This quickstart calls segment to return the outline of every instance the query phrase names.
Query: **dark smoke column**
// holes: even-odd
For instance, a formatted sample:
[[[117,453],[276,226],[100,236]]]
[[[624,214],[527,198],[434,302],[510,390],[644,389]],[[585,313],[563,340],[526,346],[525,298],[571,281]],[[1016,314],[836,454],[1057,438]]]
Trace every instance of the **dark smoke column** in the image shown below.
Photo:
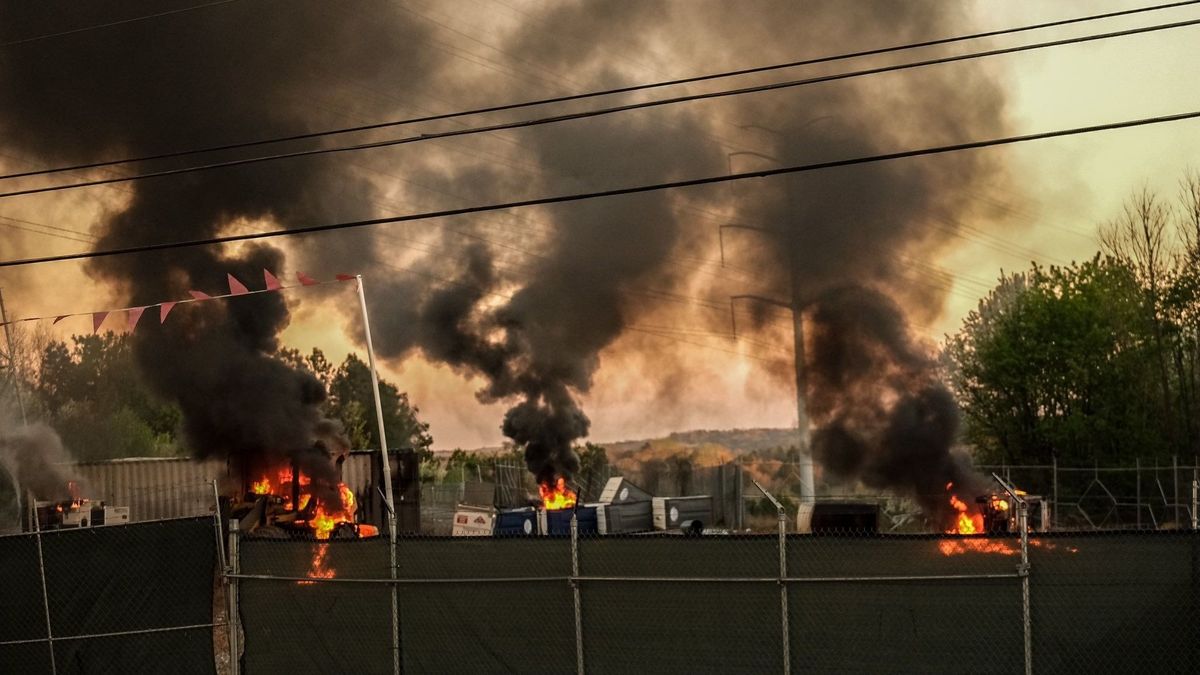
[[[66,24],[100,28],[4,47],[0,69],[0,135],[6,146],[47,166],[101,160],[293,134],[337,125],[321,104],[322,99],[354,100],[364,118],[385,119],[395,116],[390,104],[350,96],[350,85],[420,85],[425,75],[411,44],[422,36],[394,6],[381,2],[357,3],[352,10],[315,2],[238,2],[130,22],[112,22],[194,4],[178,2],[6,3],[0,11],[0,41],[61,32]],[[163,326],[147,315],[133,334],[137,364],[158,394],[181,405],[186,443],[197,455],[226,457],[245,475],[294,459],[319,483],[329,475],[327,453],[315,451],[317,441],[337,436],[319,417],[325,391],[320,381],[277,360],[280,333],[290,318],[282,294],[271,293],[177,307]],[[234,228],[265,229],[359,218],[375,187],[335,162],[321,158],[197,172],[124,184],[119,201],[101,189],[69,196],[101,200],[97,250],[212,237]],[[90,274],[135,307],[186,296],[188,289],[222,292],[227,272],[253,287],[262,283],[264,269],[285,273],[284,251],[267,245],[233,248],[193,247],[152,254],[99,258],[87,267]],[[121,168],[131,172],[153,171],[242,156],[229,152]]]
[[[958,407],[951,393],[939,379],[933,358],[909,336],[902,314],[893,301],[871,289],[849,286],[830,291],[815,300],[810,321],[813,350],[809,357],[811,408],[816,429],[813,435],[813,453],[824,469],[837,480],[861,483],[871,488],[886,489],[914,498],[926,513],[940,523],[949,523],[954,515],[948,507],[946,488],[948,482],[970,494],[982,491],[985,482],[970,469],[969,458],[952,452],[959,425]]]
[[[559,477],[570,479],[579,469],[579,460],[572,447],[572,442],[588,434],[589,420],[564,391],[560,393],[559,402],[527,400],[510,409],[505,416],[502,428],[503,433],[524,449],[527,467],[541,485],[551,485]]]

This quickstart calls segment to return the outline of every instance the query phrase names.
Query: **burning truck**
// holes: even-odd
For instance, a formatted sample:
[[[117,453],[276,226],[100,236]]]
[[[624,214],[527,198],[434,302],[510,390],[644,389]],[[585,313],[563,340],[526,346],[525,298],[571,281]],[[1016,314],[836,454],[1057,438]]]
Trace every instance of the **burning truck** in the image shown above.
[[[100,526],[126,524],[130,522],[130,508],[126,506],[116,506],[83,497],[79,482],[71,480],[66,483],[66,491],[70,498],[39,500],[33,492],[29,492],[28,507],[22,517],[22,528],[26,531],[39,531],[63,529],[96,527]]]
[[[349,443],[338,426],[330,424],[311,446],[275,459],[260,454],[234,472],[234,489],[222,509],[227,518],[237,519],[240,532],[256,537],[332,539],[354,539],[379,536],[379,527],[361,521],[358,499],[343,479],[343,468],[349,456]]]
[[[298,535],[322,540],[363,538],[377,536],[380,530],[374,525],[357,522],[358,505],[354,492],[340,479],[333,485],[314,484],[314,476],[305,473],[294,464],[261,473],[241,490],[240,495],[230,504],[229,515],[239,520],[239,530],[256,536],[279,537]]]

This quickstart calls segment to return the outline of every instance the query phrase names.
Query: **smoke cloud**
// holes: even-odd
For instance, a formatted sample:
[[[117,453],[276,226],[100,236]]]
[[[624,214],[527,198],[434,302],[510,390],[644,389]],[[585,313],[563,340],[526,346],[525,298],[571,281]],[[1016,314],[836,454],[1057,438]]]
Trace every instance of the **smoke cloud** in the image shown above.
[[[812,439],[814,457],[833,478],[914,497],[926,513],[941,521],[953,515],[948,507],[947,484],[952,483],[970,495],[983,490],[983,483],[970,468],[969,459],[952,452],[959,424],[958,408],[951,393],[938,378],[935,362],[928,352],[912,340],[898,305],[879,293],[862,287],[844,287],[828,291],[815,301],[807,323],[811,348],[809,376],[809,409],[815,429]]]
[[[14,485],[25,491],[31,491],[38,499],[59,501],[71,498],[68,485],[70,478],[63,469],[73,462],[71,455],[65,450],[57,434],[46,425],[36,424],[27,426],[13,426],[0,433],[0,465],[11,477]]]
[[[358,90],[399,82],[419,88],[426,70],[414,42],[423,34],[391,3],[369,2],[339,9],[322,2],[258,2],[226,4],[4,48],[0,69],[0,133],[7,147],[49,165],[130,156],[297,133],[344,124],[362,114],[380,120],[393,114],[394,102],[366,101]],[[291,460],[299,461],[318,489],[332,475],[330,429],[317,410],[326,395],[320,381],[275,359],[279,332],[289,324],[289,311],[281,293],[178,306],[162,326],[148,316],[133,335],[136,361],[156,392],[181,406],[185,439],[197,455],[227,457],[244,477]],[[99,226],[98,250],[160,241],[204,238],[239,229],[282,228],[364,215],[375,187],[331,159],[315,159],[203,172],[125,184],[125,193]],[[93,278],[119,291],[132,306],[185,296],[188,289],[222,292],[227,272],[254,286],[261,282],[265,268],[281,275],[288,266],[281,248],[255,245],[234,248],[194,247],[160,253],[96,259],[87,268]],[[12,37],[63,32],[66,19],[87,27],[195,3],[9,3],[0,12],[0,23]],[[130,170],[142,172],[261,153],[262,149],[141,164]],[[353,109],[331,109],[332,101],[354,102]],[[322,437],[326,452],[313,449]]]
[[[578,463],[570,447],[590,431],[582,406],[605,354],[649,318],[694,330],[728,333],[728,295],[752,292],[810,305],[816,341],[809,363],[821,459],[832,472],[877,484],[888,471],[922,471],[941,480],[954,427],[949,404],[903,330],[902,313],[925,319],[940,309],[946,289],[913,264],[950,246],[980,186],[1004,185],[1002,166],[993,153],[960,153],[931,159],[877,164],[712,188],[639,195],[414,225],[414,229],[345,233],[292,244],[299,260],[371,272],[368,296],[379,354],[397,364],[415,354],[480,380],[479,401],[509,405],[501,430],[521,447],[538,479],[571,475]],[[51,163],[257,137],[395,117],[431,106],[450,110],[947,36],[970,28],[962,9],[931,1],[825,2],[691,3],[556,3],[543,7],[488,6],[481,33],[468,16],[449,22],[487,57],[459,59],[421,7],[400,12],[393,4],[236,3],[162,22],[87,33],[47,48],[10,49],[0,67],[0,131],[6,141]],[[101,248],[215,234],[253,224],[290,225],[608,188],[878,153],[1004,133],[1006,105],[997,80],[985,67],[958,65],[603,117],[442,144],[418,144],[352,162],[340,155],[140,182],[103,225]],[[199,451],[253,457],[290,456],[314,441],[320,392],[316,383],[271,358],[289,314],[281,299],[270,294],[194,308],[138,337],[138,359],[160,392],[184,404],[188,436]],[[246,280],[285,263],[278,247],[257,246],[104,259],[90,268],[96,278],[147,304],[194,287],[220,289],[227,270]],[[674,344],[641,334],[631,345],[649,355],[632,391],[655,410],[677,405],[678,375],[690,366],[673,355]],[[0,17],[18,36],[60,31],[54,3],[19,3]],[[727,255],[745,275],[714,266],[718,225],[749,224],[765,232],[727,231]],[[740,306],[764,334],[783,334],[775,313]],[[923,494],[928,480],[907,476],[888,485]],[[785,74],[796,77],[869,65],[861,61]],[[784,369],[764,365],[759,375],[791,381]]]

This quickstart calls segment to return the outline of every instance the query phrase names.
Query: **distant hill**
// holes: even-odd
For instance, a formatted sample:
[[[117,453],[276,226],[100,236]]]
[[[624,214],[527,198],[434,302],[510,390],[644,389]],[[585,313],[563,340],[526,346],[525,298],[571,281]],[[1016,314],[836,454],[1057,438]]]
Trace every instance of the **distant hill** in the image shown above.
[[[708,464],[728,460],[745,453],[792,446],[795,442],[795,429],[754,428],[752,429],[694,430],[675,432],[664,437],[596,443],[606,448],[610,459],[628,456],[634,453],[667,456],[684,451],[702,458],[715,460],[702,462]],[[495,454],[507,452],[508,448],[501,446],[487,446],[467,451],[479,454]],[[450,450],[439,450],[437,454],[449,454]]]
[[[731,456],[736,456],[744,453],[791,446],[795,443],[795,429],[756,428],[752,429],[709,430],[695,430],[675,432],[665,437],[604,443],[600,443],[608,450],[610,456],[620,456],[635,451],[650,449],[658,451],[668,448],[706,450],[703,454],[707,454],[719,448]]]

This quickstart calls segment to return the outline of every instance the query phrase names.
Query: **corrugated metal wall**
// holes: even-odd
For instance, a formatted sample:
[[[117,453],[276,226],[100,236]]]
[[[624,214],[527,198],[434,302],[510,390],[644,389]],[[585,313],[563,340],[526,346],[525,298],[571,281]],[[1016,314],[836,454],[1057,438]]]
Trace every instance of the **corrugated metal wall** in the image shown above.
[[[191,458],[125,458],[106,461],[76,464],[74,473],[84,485],[84,496],[93,500],[101,500],[113,506],[129,506],[131,522],[212,514],[214,498],[210,481],[226,477],[226,464],[220,460],[198,460]],[[371,478],[371,452],[354,452],[345,460],[343,467],[343,481],[362,498],[366,497]]]
[[[129,506],[131,522],[212,514],[214,496],[210,481],[223,477],[227,471],[224,462],[217,460],[202,461],[189,458],[128,458],[101,462],[79,463],[75,472],[83,483],[84,495],[93,500],[101,500],[116,506]]]

